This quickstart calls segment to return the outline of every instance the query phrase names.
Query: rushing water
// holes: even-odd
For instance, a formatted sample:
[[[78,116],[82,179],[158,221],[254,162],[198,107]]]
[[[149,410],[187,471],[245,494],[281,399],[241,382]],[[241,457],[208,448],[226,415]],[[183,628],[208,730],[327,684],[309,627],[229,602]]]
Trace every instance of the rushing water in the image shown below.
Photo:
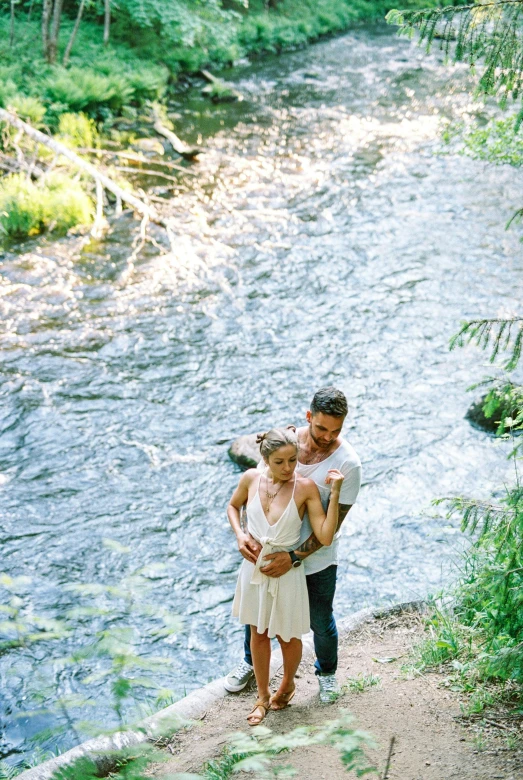
[[[384,29],[361,31],[230,73],[246,100],[236,105],[212,107],[193,91],[176,108],[186,137],[202,142],[207,152],[170,194],[177,246],[170,255],[149,244],[133,266],[127,260],[138,225],[124,216],[104,241],[83,246],[75,239],[30,245],[4,255],[0,280],[1,341],[0,531],[1,571],[33,578],[30,585],[20,587],[26,610],[53,618],[80,604],[112,606],[106,598],[80,596],[66,587],[72,583],[116,584],[140,568],[150,578],[149,602],[184,616],[185,628],[167,638],[146,635],[154,620],[133,614],[143,656],[162,656],[171,662],[148,676],[179,695],[224,673],[240,656],[242,630],[228,617],[239,558],[224,512],[239,473],[226,454],[232,437],[280,423],[301,423],[314,388],[332,382],[347,392],[352,410],[345,432],[363,459],[365,485],[349,518],[342,543],[337,612],[342,615],[366,605],[419,597],[438,590],[447,575],[446,561],[459,542],[456,525],[431,506],[431,498],[456,492],[486,495],[510,475],[501,450],[464,420],[468,385],[485,375],[484,357],[472,349],[448,353],[448,340],[464,317],[512,312],[521,299],[522,259],[517,233],[503,231],[506,220],[521,203],[521,174],[451,155],[436,155],[441,115],[455,117],[469,108],[463,77]],[[45,712],[19,717],[39,705],[33,692],[44,691],[44,703],[87,689],[81,681],[102,662],[79,667],[62,659],[96,630],[124,625],[108,616],[83,616],[73,639],[31,645],[0,656],[1,716],[0,753],[16,761],[31,734],[64,723],[59,713]],[[106,680],[90,685],[95,708],[67,706],[73,718],[109,723]],[[49,738],[44,745],[67,749],[74,741],[70,733]],[[103,544],[106,538],[127,546],[128,554]]]

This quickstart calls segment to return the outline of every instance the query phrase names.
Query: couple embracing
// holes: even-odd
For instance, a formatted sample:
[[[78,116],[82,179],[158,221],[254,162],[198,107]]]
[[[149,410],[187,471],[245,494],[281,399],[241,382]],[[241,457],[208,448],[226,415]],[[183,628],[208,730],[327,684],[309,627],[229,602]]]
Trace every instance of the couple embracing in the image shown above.
[[[232,612],[245,626],[244,661],[226,678],[225,687],[232,692],[242,690],[255,672],[258,697],[254,707],[248,718],[250,725],[259,725],[269,709],[285,709],[295,694],[295,677],[302,655],[302,636],[312,628],[321,701],[330,702],[339,691],[335,675],[338,657],[338,636],[333,611],[337,572],[338,532],[358,493],[361,481],[361,464],[356,452],[340,433],[349,408],[344,394],[332,386],[316,391],[306,416],[308,425],[300,428],[273,429],[258,437],[262,459],[257,469],[251,469],[243,474],[228,506],[227,513],[244,560],[240,569]],[[271,695],[269,687],[271,642],[276,636],[281,646],[284,664],[282,680],[277,691]],[[246,528],[242,522],[241,511],[246,504]]]

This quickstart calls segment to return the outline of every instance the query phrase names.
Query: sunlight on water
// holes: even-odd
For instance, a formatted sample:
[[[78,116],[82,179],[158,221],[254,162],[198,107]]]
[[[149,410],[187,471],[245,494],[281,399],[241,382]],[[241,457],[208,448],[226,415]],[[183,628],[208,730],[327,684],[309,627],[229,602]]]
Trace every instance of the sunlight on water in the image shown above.
[[[151,678],[178,696],[226,672],[241,652],[241,629],[228,617],[239,561],[225,515],[225,505],[239,475],[226,453],[232,437],[283,423],[301,423],[313,390],[330,382],[346,391],[352,409],[346,433],[364,460],[364,489],[348,520],[342,544],[337,609],[340,615],[370,604],[415,598],[438,590],[448,575],[448,560],[462,542],[455,523],[430,504],[434,497],[456,492],[487,496],[508,477],[503,451],[462,419],[471,398],[465,389],[488,373],[474,349],[448,353],[448,339],[467,316],[514,312],[521,297],[521,250],[517,229],[505,233],[504,224],[520,204],[521,174],[446,154],[438,155],[441,121],[474,111],[458,69],[449,70],[388,31],[373,30],[350,35],[229,73],[246,99],[239,105],[214,106],[208,133],[202,116],[209,108],[197,90],[177,106],[188,137],[201,133],[206,152],[174,189],[158,188],[172,223],[173,249],[160,229],[151,228],[155,241],[129,262],[139,223],[124,215],[103,240],[34,241],[4,255],[0,276],[1,357],[0,484],[2,571],[33,577],[25,598],[37,614],[59,616],[80,604],[70,583],[117,584],[139,568],[146,572],[155,604],[182,615],[186,627],[168,638],[151,640],[140,622],[139,653],[164,657],[166,667]],[[35,707],[34,693],[46,689],[48,702],[58,695],[85,693],[80,677],[59,661],[106,622],[81,620],[75,640],[55,642],[46,649],[12,651],[0,657],[0,674],[5,683],[0,753],[16,761],[33,733],[63,722],[60,714],[23,715]],[[73,711],[74,718],[110,722],[107,685],[102,679],[88,693],[97,701],[95,712]],[[72,737],[58,734],[44,744],[66,750]]]

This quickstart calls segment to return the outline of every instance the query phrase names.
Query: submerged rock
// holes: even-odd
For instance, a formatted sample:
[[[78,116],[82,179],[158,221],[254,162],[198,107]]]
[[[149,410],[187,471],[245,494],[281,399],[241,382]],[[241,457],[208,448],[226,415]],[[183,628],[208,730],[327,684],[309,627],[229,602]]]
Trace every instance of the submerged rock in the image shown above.
[[[258,434],[254,433],[241,436],[234,440],[228,451],[229,457],[244,470],[256,467],[261,459],[259,445],[255,442]]]
[[[147,138],[139,138],[132,143],[132,147],[137,150],[146,153],[158,155],[163,155],[165,150],[162,144],[157,139]]]

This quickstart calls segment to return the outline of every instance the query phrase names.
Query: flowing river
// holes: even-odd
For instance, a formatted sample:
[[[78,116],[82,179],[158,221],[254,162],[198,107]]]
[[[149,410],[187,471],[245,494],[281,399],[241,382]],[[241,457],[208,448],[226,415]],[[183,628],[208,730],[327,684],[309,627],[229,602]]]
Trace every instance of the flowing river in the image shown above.
[[[523,263],[517,228],[506,232],[503,225],[521,203],[521,173],[450,154],[439,154],[441,117],[457,118],[472,107],[464,71],[448,68],[384,27],[359,30],[282,57],[269,57],[226,74],[245,97],[242,103],[213,106],[193,88],[178,105],[180,135],[205,147],[205,153],[169,194],[177,241],[173,253],[149,244],[133,263],[127,262],[138,224],[124,215],[105,239],[82,246],[81,239],[30,242],[3,255],[1,269],[0,572],[32,579],[14,583],[24,615],[56,618],[79,606],[74,634],[0,654],[0,755],[18,763],[32,736],[48,728],[43,747],[65,750],[76,742],[67,720],[114,724],[108,678],[96,677],[108,659],[70,660],[71,654],[104,628],[111,634],[132,626],[142,659],[162,658],[161,666],[137,673],[179,696],[225,673],[241,657],[242,629],[229,617],[239,558],[224,510],[239,473],[226,452],[234,436],[284,423],[301,424],[314,389],[331,382],[345,391],[352,406],[345,433],[362,457],[365,484],[344,528],[336,609],[340,616],[367,606],[418,598],[438,591],[449,576],[449,561],[462,542],[457,524],[430,500],[453,493],[487,496],[512,476],[503,450],[463,419],[471,398],[466,387],[493,371],[474,348],[449,353],[448,341],[464,318],[513,312],[522,298]],[[119,596],[71,589],[71,585],[120,586],[128,593],[139,570],[149,583],[148,610],[137,602],[127,623]],[[163,609],[181,616],[185,625],[175,633],[150,635]],[[86,696],[91,707],[70,697]]]

